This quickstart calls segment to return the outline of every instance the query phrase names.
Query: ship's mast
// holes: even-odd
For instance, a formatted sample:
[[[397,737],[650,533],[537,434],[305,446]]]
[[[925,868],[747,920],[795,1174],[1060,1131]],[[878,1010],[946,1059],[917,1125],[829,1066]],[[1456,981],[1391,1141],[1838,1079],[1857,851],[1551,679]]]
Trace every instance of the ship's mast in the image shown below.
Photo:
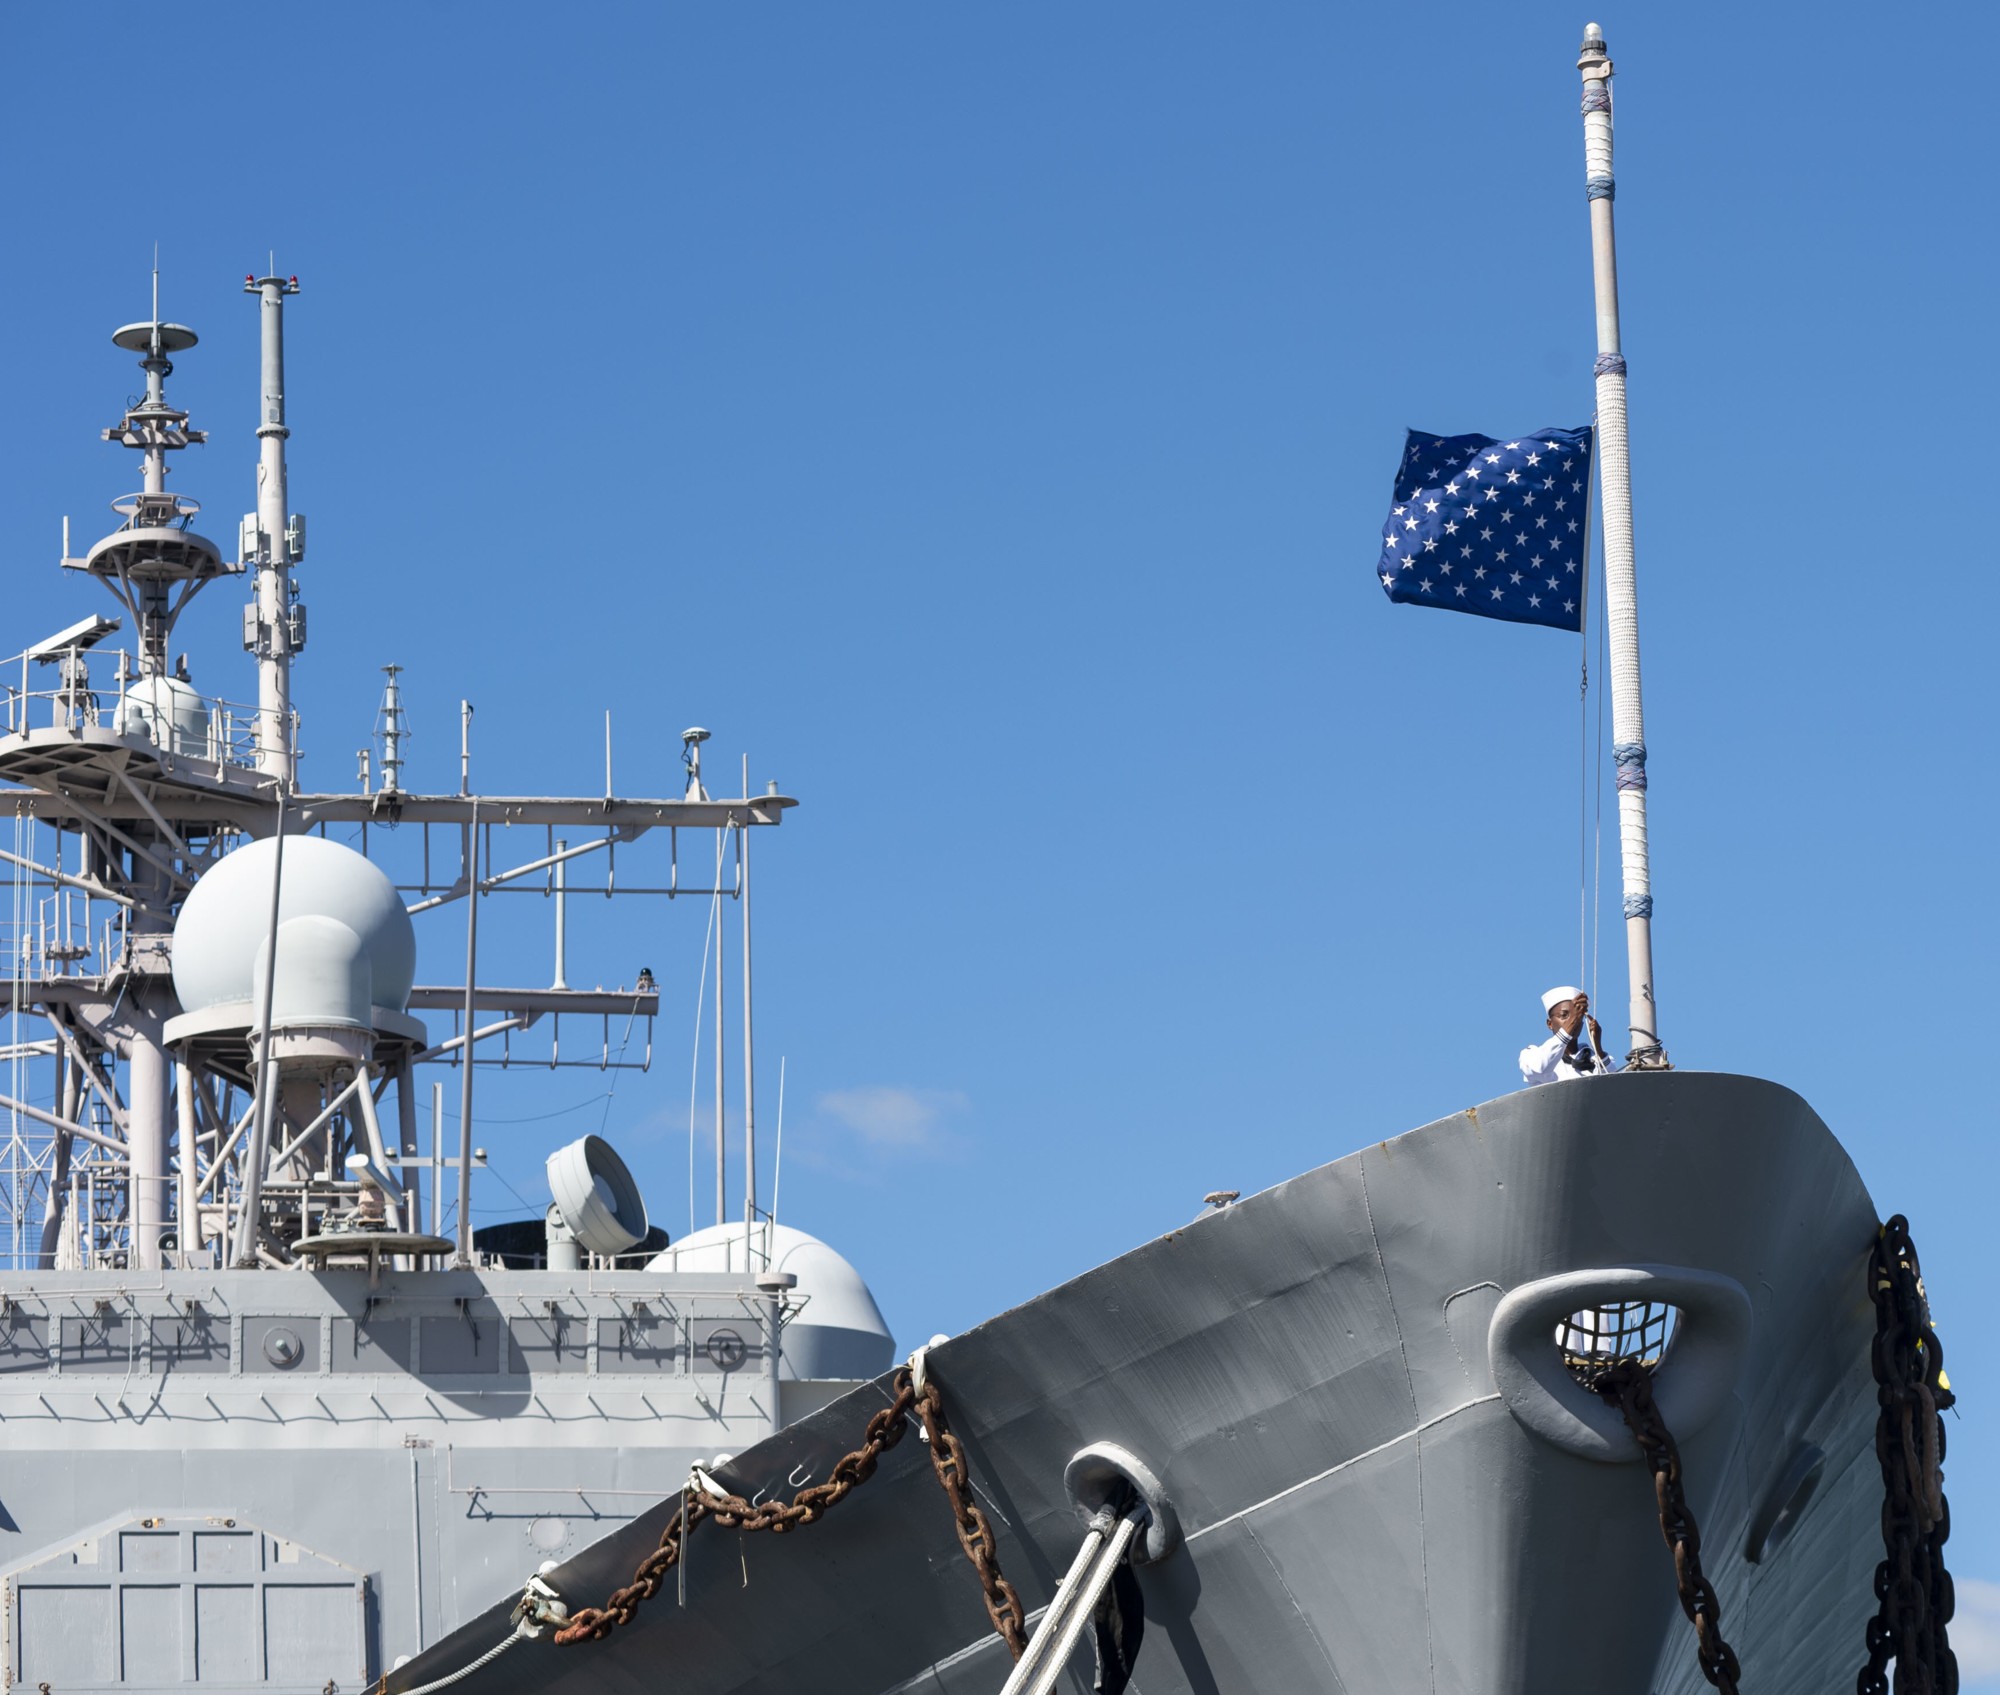
[[[1578,62],[1582,78],[1588,202],[1591,220],[1598,353],[1595,368],[1605,570],[1605,617],[1609,650],[1629,979],[1630,1066],[1664,1068],[1652,966],[1650,870],[1647,839],[1646,758],[1639,655],[1626,388],[1626,361],[1622,356],[1615,248],[1611,60],[1599,25],[1587,24]]]
[[[271,275],[247,283],[260,302],[258,509],[243,520],[240,564],[192,528],[200,504],[168,490],[174,454],[205,439],[168,397],[174,361],[198,339],[158,311],[113,335],[144,369],[145,387],[104,435],[140,455],[138,489],[112,502],[122,524],[74,558],[65,522],[63,567],[100,582],[135,621],[137,654],[118,652],[114,692],[92,676],[90,650],[122,623],[97,615],[24,648],[0,709],[0,783],[24,828],[11,852],[18,952],[10,976],[12,1015],[46,1018],[44,1040],[14,1039],[1,1111],[11,1160],[1,1214],[16,1261],[95,1270],[290,1263],[348,1253],[361,1229],[382,1253],[428,1259],[446,1250],[419,1230],[417,1067],[427,1062],[461,1065],[461,1157],[432,1153],[433,1183],[458,1183],[461,1259],[471,1258],[472,1065],[507,1065],[516,1032],[546,1030],[549,1066],[648,1069],[659,988],[643,969],[633,988],[570,988],[563,967],[572,859],[601,853],[601,894],[682,894],[676,844],[686,830],[716,831],[715,943],[723,945],[722,897],[744,895],[746,1117],[751,1079],[747,829],[776,824],[793,802],[776,791],[715,800],[702,785],[695,730],[683,795],[645,798],[603,794],[514,797],[495,807],[473,792],[463,751],[458,794],[409,793],[399,666],[385,666],[379,786],[356,795],[301,792],[288,667],[305,634],[292,571],[303,555],[303,523],[288,511],[282,312],[297,283]],[[172,642],[179,614],[207,583],[244,572],[255,586],[243,633],[260,666],[255,708],[200,694]],[[543,987],[479,982],[476,940],[481,902],[541,876],[556,899],[557,982]],[[409,984],[392,920],[468,901],[465,984]],[[665,882],[613,868],[620,851],[648,834],[667,843]],[[505,831],[546,828],[547,852],[509,852]],[[50,1060],[46,1107],[30,1100],[25,1061]],[[237,893],[210,897],[205,917],[188,903],[218,873]],[[728,832],[739,837],[738,887],[721,884]],[[566,1049],[561,1022],[588,1021],[597,1039]],[[359,832],[360,856],[325,841],[328,824]],[[434,1041],[422,1012],[453,1014],[457,1032]],[[717,1056],[719,1176],[725,1067]],[[744,1186],[747,1218],[757,1220],[754,1177]],[[452,866],[433,835],[464,850]],[[54,687],[31,686],[43,667],[55,669]],[[182,1004],[184,966],[199,988]],[[394,1088],[397,1118],[377,1110]]]
[[[242,563],[255,571],[253,604],[245,624],[245,644],[258,658],[258,767],[289,787],[294,782],[296,757],[293,737],[289,671],[291,656],[304,646],[304,608],[295,602],[290,571],[304,556],[304,522],[288,512],[283,331],[284,300],[300,291],[296,277],[245,278],[245,292],[260,296],[260,354],[259,453],[257,511],[243,523]]]
[[[194,696],[183,680],[169,675],[169,645],[176,620],[196,592],[229,570],[215,545],[190,529],[200,504],[166,492],[167,454],[206,440],[167,399],[164,383],[173,370],[171,356],[198,344],[193,330],[160,319],[158,269],[154,269],[151,320],[120,327],[112,337],[118,346],[140,354],[147,392],[104,437],[141,452],[142,489],[113,503],[127,521],[74,564],[100,579],[133,615],[138,631],[138,680],[120,727],[177,754],[189,750]],[[162,1039],[163,1024],[175,1008],[164,966],[185,846],[157,811],[133,823],[116,838],[129,857],[124,876],[129,892],[127,957],[134,973],[102,1027],[109,1048],[126,1060],[125,1134],[131,1263],[141,1269],[158,1268],[170,1209],[170,1154],[174,1091]]]

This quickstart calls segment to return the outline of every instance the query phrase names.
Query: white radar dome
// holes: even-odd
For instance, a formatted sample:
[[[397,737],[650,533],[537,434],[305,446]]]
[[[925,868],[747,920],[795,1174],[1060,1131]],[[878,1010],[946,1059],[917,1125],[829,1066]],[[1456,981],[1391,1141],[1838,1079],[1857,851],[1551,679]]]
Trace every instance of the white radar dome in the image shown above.
[[[172,754],[214,758],[209,748],[208,712],[204,701],[191,685],[169,676],[155,675],[137,681],[124,698],[116,725],[119,734],[144,736]]]
[[[272,1027],[282,1030],[308,1026],[371,1029],[376,1008],[400,1015],[406,1010],[415,972],[415,932],[402,900],[385,872],[348,847],[313,835],[286,836],[281,872]],[[184,1013],[197,1014],[242,1005],[244,1026],[255,1024],[270,953],[268,933],[276,842],[267,838],[236,849],[199,880],[184,905],[174,930],[171,967]]]
[[[891,1367],[895,1356],[894,1341],[868,1287],[854,1267],[826,1243],[800,1230],[782,1224],[757,1227],[752,1233],[748,1269],[792,1273],[799,1280],[790,1298],[804,1303],[784,1328],[782,1376],[804,1380],[871,1379]],[[656,1272],[741,1272],[746,1269],[745,1230],[741,1222],[705,1228],[679,1241],[650,1261],[647,1269]]]

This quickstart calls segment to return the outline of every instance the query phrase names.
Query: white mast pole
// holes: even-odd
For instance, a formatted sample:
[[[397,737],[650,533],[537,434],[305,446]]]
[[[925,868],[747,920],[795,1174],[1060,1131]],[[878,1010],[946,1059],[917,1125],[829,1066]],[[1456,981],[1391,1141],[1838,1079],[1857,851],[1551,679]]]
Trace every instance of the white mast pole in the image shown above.
[[[243,560],[255,570],[254,643],[259,672],[258,761],[259,769],[289,787],[295,777],[291,719],[290,662],[296,646],[290,610],[289,573],[303,550],[291,535],[285,445],[289,433],[285,420],[283,318],[285,296],[299,292],[296,280],[274,276],[246,280],[245,291],[259,295],[261,331],[258,494],[254,523],[246,524],[247,539],[255,541],[255,556]]]
[[[741,1039],[743,1054],[746,1146],[745,1157],[745,1227],[746,1269],[751,1268],[757,1208],[757,1177],[754,1117],[754,1062],[751,952],[750,829],[746,823],[737,825],[740,882],[743,1024]],[[748,794],[746,758],[744,792]]]
[[[1610,83],[1614,69],[1599,25],[1587,24],[1578,62],[1582,78],[1587,185],[1591,220],[1598,353],[1595,370],[1605,578],[1604,612],[1609,650],[1629,976],[1630,1067],[1663,1068],[1652,968],[1650,872],[1647,841],[1646,758],[1639,655],[1626,391],[1626,364],[1621,351],[1614,226],[1613,134]]]
[[[713,965],[715,980],[714,1020],[714,1066],[715,1204],[717,1227],[727,1222],[726,1181],[725,1109],[724,925],[721,903],[720,875],[724,860],[725,833],[718,828],[715,882],[713,898],[715,912]]]

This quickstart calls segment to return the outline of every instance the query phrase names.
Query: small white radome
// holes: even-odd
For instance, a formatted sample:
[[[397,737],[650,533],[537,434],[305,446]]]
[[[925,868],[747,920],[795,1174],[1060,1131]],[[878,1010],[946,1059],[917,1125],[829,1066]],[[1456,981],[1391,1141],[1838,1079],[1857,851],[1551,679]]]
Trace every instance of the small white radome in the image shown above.
[[[752,1233],[748,1269],[791,1273],[799,1279],[791,1297],[802,1304],[784,1331],[783,1375],[804,1380],[873,1378],[893,1364],[895,1343],[870,1290],[857,1270],[838,1252],[814,1236],[788,1225],[759,1225]],[[662,1272],[741,1272],[746,1269],[745,1228],[741,1223],[707,1227],[679,1241],[651,1260],[647,1269]]]

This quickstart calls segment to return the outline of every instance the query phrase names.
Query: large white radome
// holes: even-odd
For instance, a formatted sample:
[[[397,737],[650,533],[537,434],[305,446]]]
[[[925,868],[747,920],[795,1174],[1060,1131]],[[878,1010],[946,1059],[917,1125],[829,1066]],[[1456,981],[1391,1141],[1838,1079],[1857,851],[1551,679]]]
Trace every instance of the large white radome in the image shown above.
[[[273,1026],[281,1030],[309,1026],[371,1028],[374,1008],[403,1013],[414,981],[416,951],[413,924],[388,875],[356,851],[316,836],[286,837],[282,866]],[[198,880],[176,923],[171,960],[175,985],[184,1012],[192,1014],[242,1004],[246,1026],[254,1021],[269,949],[268,936],[275,841],[247,843]]]

